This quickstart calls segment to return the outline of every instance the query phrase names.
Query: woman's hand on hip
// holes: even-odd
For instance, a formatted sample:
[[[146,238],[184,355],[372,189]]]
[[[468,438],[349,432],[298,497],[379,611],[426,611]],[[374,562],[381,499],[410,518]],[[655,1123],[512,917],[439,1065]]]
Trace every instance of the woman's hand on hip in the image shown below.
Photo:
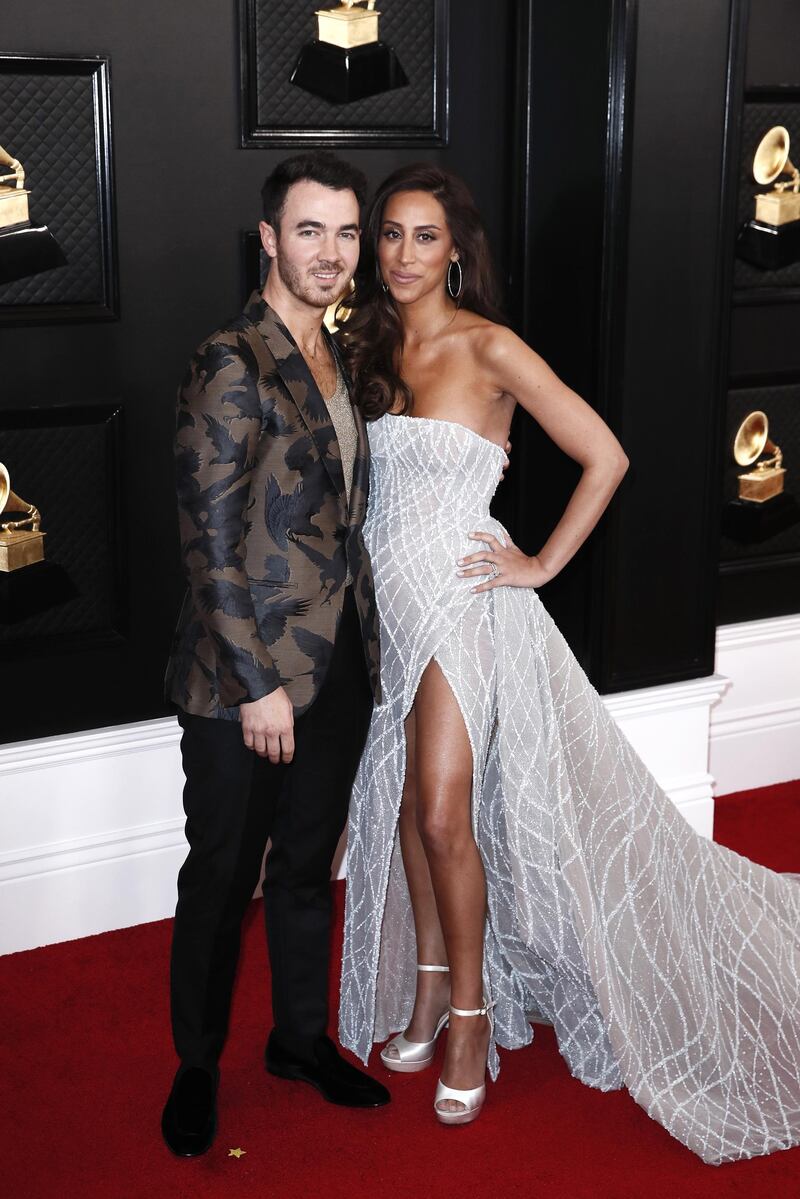
[[[488,548],[458,559],[457,575],[464,577],[489,576],[483,582],[471,589],[475,592],[480,592],[504,586],[538,588],[552,577],[537,557],[524,554],[509,538],[505,547],[492,533],[476,531],[469,535],[470,539],[485,543]]]

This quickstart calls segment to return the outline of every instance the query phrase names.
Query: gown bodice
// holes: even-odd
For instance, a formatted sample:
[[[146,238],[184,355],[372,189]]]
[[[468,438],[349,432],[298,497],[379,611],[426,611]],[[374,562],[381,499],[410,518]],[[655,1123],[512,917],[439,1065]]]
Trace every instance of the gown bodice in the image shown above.
[[[387,414],[368,426],[371,456],[370,501],[369,513],[380,515],[381,522],[385,524],[390,517],[402,521],[404,527],[415,526],[439,538],[465,529],[468,534],[481,520],[489,519],[489,506],[500,480],[505,453],[502,448],[463,425],[448,420]]]

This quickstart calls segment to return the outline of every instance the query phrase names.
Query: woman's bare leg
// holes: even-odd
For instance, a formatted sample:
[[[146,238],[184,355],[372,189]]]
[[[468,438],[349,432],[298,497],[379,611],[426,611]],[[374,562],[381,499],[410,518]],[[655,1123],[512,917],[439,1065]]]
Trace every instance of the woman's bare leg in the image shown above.
[[[408,883],[415,926],[418,963],[447,965],[447,956],[427,860],[417,826],[415,763],[415,713],[413,708],[405,723],[407,752],[405,781],[399,817],[399,834],[405,872]],[[433,1036],[438,1020],[448,1007],[450,992],[449,976],[444,973],[418,973],[414,1010],[405,1035],[413,1042],[428,1042]],[[399,1058],[398,1051],[390,1045],[385,1052]]]
[[[472,753],[461,710],[441,669],[433,660],[424,671],[415,700],[414,766],[416,822],[425,855],[450,968],[451,1004],[470,1011],[483,1006],[483,950],[486,909],[486,885],[483,865],[473,836],[471,819]],[[488,1018],[451,1016],[442,1081],[452,1088],[472,1089],[484,1081],[489,1033]],[[464,1105],[446,1099],[439,1104],[442,1110],[459,1110]]]

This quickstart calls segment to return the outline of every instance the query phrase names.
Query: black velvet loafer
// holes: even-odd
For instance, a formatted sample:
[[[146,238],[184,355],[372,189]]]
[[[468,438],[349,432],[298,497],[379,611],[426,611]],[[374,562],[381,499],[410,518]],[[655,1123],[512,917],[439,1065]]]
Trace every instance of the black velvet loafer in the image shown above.
[[[177,1073],[162,1116],[162,1134],[167,1145],[173,1154],[183,1157],[193,1157],[206,1153],[212,1144],[216,1130],[216,1095],[218,1078],[199,1067],[181,1067]]]
[[[357,1108],[369,1108],[381,1106],[390,1102],[390,1094],[385,1086],[348,1062],[341,1056],[333,1042],[326,1036],[319,1037],[313,1046],[311,1059],[301,1058],[286,1050],[281,1044],[273,1031],[270,1035],[265,1052],[265,1064],[268,1072],[277,1077],[307,1082],[318,1090],[325,1100],[333,1104]]]

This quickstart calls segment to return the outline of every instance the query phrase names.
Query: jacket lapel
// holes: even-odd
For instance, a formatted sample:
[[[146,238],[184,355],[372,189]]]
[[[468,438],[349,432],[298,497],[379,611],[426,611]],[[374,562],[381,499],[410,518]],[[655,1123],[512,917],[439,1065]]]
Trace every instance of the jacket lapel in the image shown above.
[[[331,480],[346,506],[343,470],[338,443],[327,406],[299,348],[286,327],[277,315],[258,293],[254,291],[245,310],[247,317],[253,321],[275,360],[276,370],[295,404]]]

